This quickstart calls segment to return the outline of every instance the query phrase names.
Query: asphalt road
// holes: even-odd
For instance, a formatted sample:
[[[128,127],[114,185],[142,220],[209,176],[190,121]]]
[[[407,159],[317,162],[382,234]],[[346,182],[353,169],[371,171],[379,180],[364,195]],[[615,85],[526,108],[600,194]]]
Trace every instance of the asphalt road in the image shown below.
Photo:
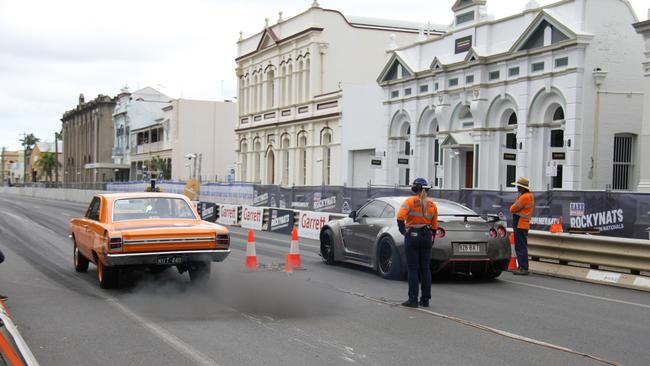
[[[124,279],[121,289],[99,290],[93,265],[86,274],[75,272],[72,263],[72,245],[68,238],[68,220],[83,214],[86,205],[5,195],[0,197],[0,248],[8,258],[0,267],[0,292],[9,296],[8,308],[41,365],[434,365],[600,365],[605,364],[650,365],[650,297],[648,293],[533,275],[521,278],[506,273],[495,281],[477,282],[463,277],[434,281],[432,307],[427,310],[406,309],[396,305],[406,298],[406,281],[387,281],[368,270],[352,265],[326,266],[319,257],[317,241],[300,240],[304,270],[290,274],[273,270],[273,265],[281,263],[289,247],[289,237],[259,232],[256,237],[258,260],[270,268],[252,273],[243,270],[246,237],[241,229],[232,229],[232,253],[224,263],[214,263],[211,281],[204,287],[190,285],[188,276],[170,270],[158,276],[142,272]]]

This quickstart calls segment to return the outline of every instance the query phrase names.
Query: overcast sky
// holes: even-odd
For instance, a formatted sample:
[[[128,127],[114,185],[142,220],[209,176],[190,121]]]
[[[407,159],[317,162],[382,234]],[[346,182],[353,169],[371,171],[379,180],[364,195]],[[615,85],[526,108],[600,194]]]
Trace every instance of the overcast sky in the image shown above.
[[[284,20],[307,9],[313,0],[114,0],[108,1],[86,0],[0,0],[0,145],[12,149],[20,148],[19,140],[23,132],[32,132],[43,140],[53,141],[54,131],[59,130],[62,113],[76,106],[79,93],[84,93],[87,101],[99,94],[115,95],[127,84],[132,91],[145,86],[151,86],[174,98],[182,97],[195,99],[222,100],[236,95],[236,79],[234,74],[237,38],[242,30],[245,38],[261,30],[267,17],[273,25],[282,10]],[[340,10],[343,14],[446,24],[452,21],[452,0],[320,0],[321,7]],[[488,0],[488,12],[499,18],[523,10],[527,0]],[[639,19],[647,19],[648,0],[631,0]],[[542,5],[553,0],[537,0]]]

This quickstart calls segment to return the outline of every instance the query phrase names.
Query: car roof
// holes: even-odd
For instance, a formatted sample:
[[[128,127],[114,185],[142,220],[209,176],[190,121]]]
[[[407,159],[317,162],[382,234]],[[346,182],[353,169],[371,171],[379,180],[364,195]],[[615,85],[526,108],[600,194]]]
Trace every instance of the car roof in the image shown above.
[[[179,198],[184,199],[188,198],[185,195],[172,193],[150,192],[123,192],[121,193],[104,193],[95,195],[99,197],[103,197],[108,200],[112,201],[120,199],[137,198]]]
[[[389,196],[387,197],[378,197],[374,198],[374,199],[383,201],[390,204],[396,208],[401,206],[405,199],[410,196]],[[455,207],[457,208],[461,207],[468,210],[473,211],[469,208],[457,202],[445,199],[433,197],[430,197],[437,205],[442,206]]]

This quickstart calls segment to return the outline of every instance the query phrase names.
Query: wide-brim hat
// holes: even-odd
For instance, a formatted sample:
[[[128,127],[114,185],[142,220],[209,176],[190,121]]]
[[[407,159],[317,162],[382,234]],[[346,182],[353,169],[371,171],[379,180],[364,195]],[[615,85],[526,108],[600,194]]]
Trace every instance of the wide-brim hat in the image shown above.
[[[511,183],[511,185],[512,185],[524,188],[528,190],[530,190],[530,184],[529,179],[524,177],[520,177],[516,182]]]

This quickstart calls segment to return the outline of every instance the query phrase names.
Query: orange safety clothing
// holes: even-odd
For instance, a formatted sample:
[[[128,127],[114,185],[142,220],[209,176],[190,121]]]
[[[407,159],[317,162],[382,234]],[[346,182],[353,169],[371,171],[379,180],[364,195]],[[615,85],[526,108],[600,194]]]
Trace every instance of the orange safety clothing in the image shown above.
[[[533,214],[534,206],[535,205],[533,196],[531,192],[526,192],[521,194],[515,202],[510,208],[510,212],[515,215],[519,216],[517,227],[519,229],[528,230],[530,227],[530,220]]]
[[[430,199],[425,199],[424,205],[419,196],[410,196],[404,201],[397,214],[396,219],[401,221],[405,221],[405,225],[408,227],[423,227],[428,225],[434,230],[438,228],[438,213],[436,204]]]

